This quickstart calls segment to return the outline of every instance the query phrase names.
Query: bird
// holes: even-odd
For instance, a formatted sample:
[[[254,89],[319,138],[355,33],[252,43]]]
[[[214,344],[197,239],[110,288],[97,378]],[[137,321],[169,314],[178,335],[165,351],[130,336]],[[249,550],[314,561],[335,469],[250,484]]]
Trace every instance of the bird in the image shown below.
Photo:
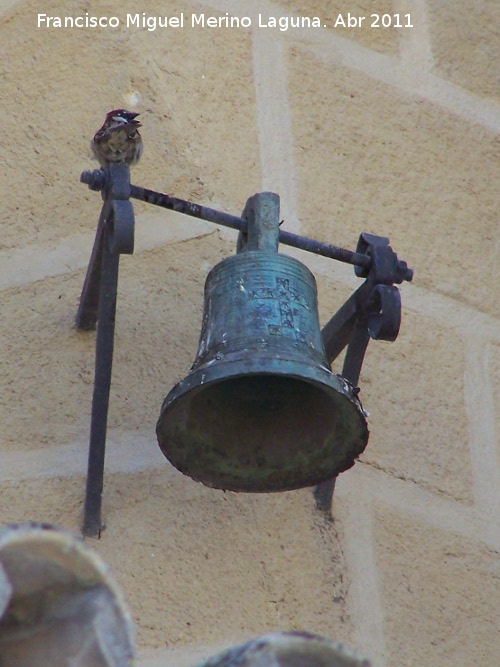
[[[125,109],[116,109],[107,113],[104,123],[94,136],[91,142],[91,150],[103,169],[113,163],[135,165],[139,160],[143,150],[143,141],[138,129],[142,124],[136,119],[139,114]]]

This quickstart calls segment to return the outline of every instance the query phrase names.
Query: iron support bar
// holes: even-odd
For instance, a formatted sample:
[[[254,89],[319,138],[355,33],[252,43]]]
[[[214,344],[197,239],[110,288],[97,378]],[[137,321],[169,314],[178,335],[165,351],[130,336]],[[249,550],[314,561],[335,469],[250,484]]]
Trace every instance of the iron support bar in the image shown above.
[[[332,317],[321,331],[327,357],[330,364],[338,357],[344,348],[348,345],[351,335],[353,323],[358,315],[358,294],[361,289],[366,290],[366,282],[359,288],[358,288]]]
[[[99,535],[102,528],[101,513],[106,435],[113,355],[119,261],[119,254],[112,252],[110,247],[109,230],[106,226],[102,238],[100,279],[98,303],[98,321],[96,339],[95,370],[92,406],[86,492],[84,511],[83,534],[87,536]]]
[[[134,244],[134,215],[132,205],[128,200],[130,193],[129,165],[111,164],[105,175],[105,186],[102,193],[104,201],[98,223],[94,245],[89,263],[76,318],[76,328],[88,330],[96,328],[94,389],[93,392],[84,515],[82,533],[87,536],[101,535],[102,523],[101,514],[107,423],[112,370],[119,263],[119,256],[123,253],[132,254]]]
[[[370,339],[370,335],[365,322],[360,318],[354,324],[349,343],[344,360],[342,371],[342,376],[356,388],[358,387],[361,369],[368,344]]]
[[[75,321],[75,325],[78,329],[87,330],[94,330],[96,326],[101,276],[103,242],[106,219],[110,211],[110,203],[106,200],[99,218],[94,245],[92,250],[82,291],[79,305]]]
[[[393,283],[398,281],[399,263],[386,238],[364,233],[359,238],[357,249],[368,253],[372,260],[369,271],[358,267],[354,270],[358,276],[366,278],[365,282],[359,287],[322,329],[322,335],[328,359],[330,363],[347,347],[341,375],[354,387],[358,386],[361,368],[370,338],[392,341],[398,336],[401,314],[401,305],[399,291]],[[329,514],[331,510],[336,478],[321,483],[313,489],[317,507]]]
[[[224,226],[237,230],[244,233],[247,231],[247,221],[239,217],[235,216],[161,193],[137,186],[131,185],[130,197],[148,203]],[[369,270],[372,263],[370,256],[362,253],[356,252],[280,230],[279,237],[279,242],[283,244],[356,266],[362,269]],[[104,187],[106,178],[104,170],[94,170],[93,172],[84,171],[79,179],[93,190],[99,190]],[[413,276],[413,272],[404,261],[399,261],[397,278],[396,282],[411,281]]]
[[[360,372],[370,337],[366,322],[358,316],[358,310],[356,305],[359,301],[359,293],[367,290],[365,282],[348,300],[322,329],[322,335],[328,359],[331,364],[347,345],[342,371],[342,376],[355,387],[358,387]],[[330,514],[332,506],[336,477],[321,483],[314,488],[314,496],[318,509]]]

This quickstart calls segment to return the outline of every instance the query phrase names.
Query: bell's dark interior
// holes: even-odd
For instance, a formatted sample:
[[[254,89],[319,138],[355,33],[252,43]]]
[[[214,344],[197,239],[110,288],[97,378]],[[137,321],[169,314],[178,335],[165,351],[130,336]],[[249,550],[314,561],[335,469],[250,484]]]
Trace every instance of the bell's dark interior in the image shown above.
[[[205,386],[200,386],[181,396],[171,405],[160,420],[158,432],[161,448],[166,456],[179,470],[210,486],[241,491],[277,491],[313,485],[333,473],[345,462],[346,456],[353,448],[358,450],[362,436],[361,420],[356,409],[346,397],[332,388],[298,378],[268,374],[261,374],[227,379]]]

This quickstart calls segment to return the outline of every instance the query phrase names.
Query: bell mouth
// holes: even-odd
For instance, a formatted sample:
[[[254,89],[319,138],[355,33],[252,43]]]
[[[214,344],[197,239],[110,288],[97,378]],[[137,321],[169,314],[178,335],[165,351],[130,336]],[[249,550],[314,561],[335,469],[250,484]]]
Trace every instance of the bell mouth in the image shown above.
[[[247,492],[270,492],[290,490],[318,484],[351,467],[367,445],[368,431],[364,412],[347,382],[327,370],[306,365],[301,370],[296,362],[281,361],[273,372],[264,372],[257,366],[270,366],[259,360],[243,371],[239,362],[223,362],[193,372],[175,387],[165,399],[157,428],[158,441],[166,458],[181,472],[213,488]]]

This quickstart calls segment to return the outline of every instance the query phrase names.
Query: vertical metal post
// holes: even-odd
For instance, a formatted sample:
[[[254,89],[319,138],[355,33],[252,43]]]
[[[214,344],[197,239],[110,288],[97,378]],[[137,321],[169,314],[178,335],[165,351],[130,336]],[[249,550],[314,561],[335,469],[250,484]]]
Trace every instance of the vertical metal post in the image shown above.
[[[323,329],[322,334],[330,364],[342,350],[347,345],[342,371],[342,376],[355,387],[358,385],[362,365],[370,337],[367,325],[367,318],[358,304],[366,297],[367,289],[366,283],[357,290],[344,305],[331,319]],[[325,481],[316,486],[314,490],[314,495],[318,509],[328,513],[331,513],[336,477]]]
[[[119,261],[119,253],[112,251],[110,247],[109,228],[106,224],[103,237],[96,342],[94,387],[91,419],[88,467],[84,513],[83,534],[87,536],[99,535],[102,528],[101,515],[106,434],[113,355]]]
[[[351,335],[351,339],[346,351],[342,372],[342,376],[356,388],[359,383],[360,374],[366,350],[370,340],[370,337],[365,318],[358,318],[355,323]]]
[[[99,172],[104,202],[99,219],[95,240],[83,288],[76,318],[76,328],[89,330],[95,328],[97,321],[94,385],[92,405],[84,517],[82,532],[87,536],[101,535],[102,523],[101,512],[103,488],[105,449],[113,355],[119,263],[120,253],[132,254],[134,247],[134,213],[130,200],[130,174],[128,165],[111,163],[105,172]]]
[[[97,314],[99,302],[99,293],[101,277],[102,257],[103,242],[106,220],[109,215],[111,204],[110,200],[106,199],[100,215],[93,248],[88,266],[86,275],[75,320],[75,327],[82,330],[93,330],[96,328]]]
[[[394,341],[398,335],[401,317],[401,304],[399,291],[393,283],[412,279],[413,271],[403,262],[398,262],[397,257],[390,246],[388,238],[362,233],[358,241],[357,252],[367,254],[371,259],[370,268],[355,268],[356,276],[368,278],[330,320],[321,331],[330,364],[347,345],[342,372],[342,376],[355,387],[358,385],[362,364],[370,338],[381,340]],[[334,489],[336,480],[332,479],[319,484],[314,490],[317,508],[329,513],[331,509]]]

